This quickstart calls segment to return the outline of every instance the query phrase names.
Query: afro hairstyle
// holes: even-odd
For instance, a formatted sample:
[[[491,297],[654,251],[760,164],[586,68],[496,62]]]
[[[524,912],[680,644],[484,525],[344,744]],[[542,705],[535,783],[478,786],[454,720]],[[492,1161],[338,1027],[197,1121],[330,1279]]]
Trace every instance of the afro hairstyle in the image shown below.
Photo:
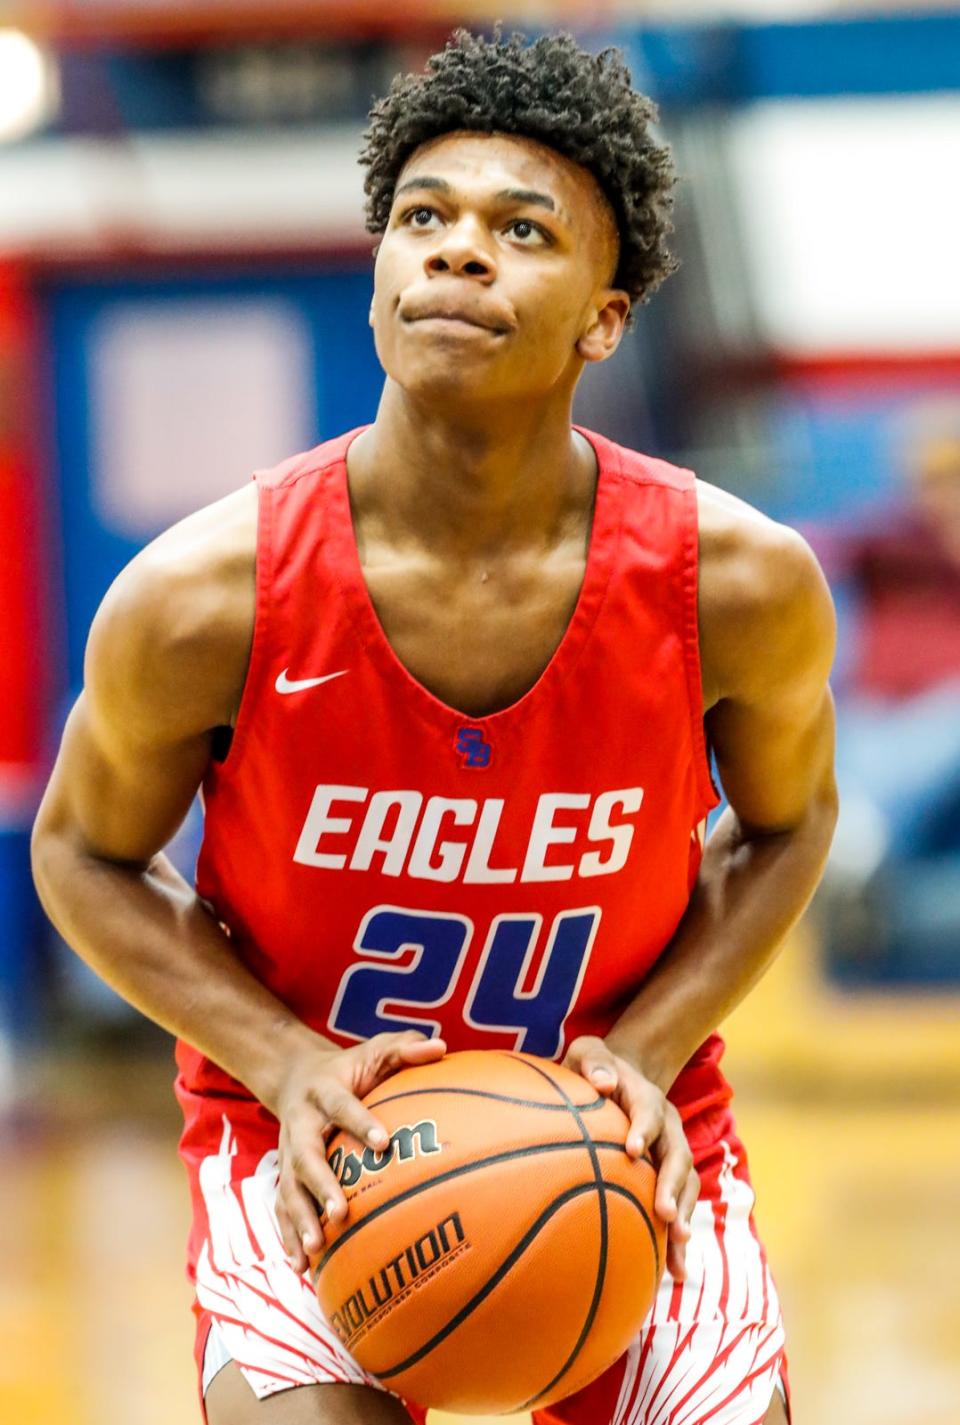
[[[397,75],[387,95],[373,104],[359,160],[365,167],[366,218],[369,231],[381,235],[387,227],[395,186],[406,161],[417,147],[432,139],[457,130],[518,135],[545,144],[591,172],[612,208],[619,235],[619,258],[613,284],[629,294],[631,303],[646,301],[678,264],[665,243],[670,232],[675,174],[669,147],[658,144],[650,132],[659,115],[654,102],[635,90],[620,50],[610,48],[594,56],[567,33],[540,36],[532,43],[520,32],[505,38],[498,26],[489,40],[458,28],[442,51],[431,56],[422,74]]]

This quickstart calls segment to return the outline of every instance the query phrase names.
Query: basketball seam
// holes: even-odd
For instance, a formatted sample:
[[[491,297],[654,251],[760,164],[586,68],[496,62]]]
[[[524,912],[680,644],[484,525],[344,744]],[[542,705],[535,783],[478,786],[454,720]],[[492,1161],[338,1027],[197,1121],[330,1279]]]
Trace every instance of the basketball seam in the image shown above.
[[[529,1228],[497,1270],[481,1286],[474,1295],[446,1325],[415,1352],[404,1360],[388,1368],[371,1369],[371,1373],[384,1380],[389,1379],[416,1364],[443,1342],[482,1302],[497,1286],[520,1259],[547,1221],[568,1202],[579,1195],[596,1189],[596,1179],[576,1185],[556,1197]],[[605,1183],[605,1190],[630,1202],[641,1215],[651,1240],[656,1260],[659,1265],[659,1251],[655,1232],[645,1207],[637,1196],[621,1184]],[[613,1149],[622,1152],[622,1146],[615,1142],[598,1141],[595,1146],[599,1149]],[[572,1140],[564,1147],[580,1147],[583,1140]],[[366,1221],[389,1204],[384,1204],[366,1217]],[[556,1378],[560,1378],[574,1361],[570,1360]],[[578,1341],[576,1350],[578,1354],[582,1342]]]
[[[434,1087],[422,1089],[408,1090],[369,1103],[365,1102],[365,1107],[372,1110],[386,1104],[414,1096],[443,1094],[471,1096],[526,1107],[536,1108],[553,1112],[567,1112],[567,1105],[563,1103],[547,1103],[537,1100],[528,1100],[484,1090],[455,1087]],[[601,1094],[597,1099],[587,1104],[577,1106],[581,1112],[595,1111],[601,1108],[608,1100]]]
[[[361,1220],[351,1225],[327,1248],[313,1272],[313,1280],[315,1284],[333,1256],[349,1239],[367,1223],[405,1201],[441,1183],[495,1164],[545,1153],[574,1149],[582,1147],[582,1139],[572,1139],[508,1150],[454,1167],[416,1184],[369,1210]],[[624,1152],[623,1145],[615,1140],[597,1140],[596,1147]]]
[[[580,1333],[566,1361],[552,1379],[533,1396],[514,1408],[518,1410],[528,1410],[560,1381],[576,1360],[595,1319],[606,1274],[608,1247],[608,1217],[604,1178],[600,1170],[599,1158],[592,1138],[576,1107],[561,1085],[540,1067],[514,1055],[509,1055],[515,1062],[526,1064],[529,1069],[547,1080],[561,1097],[574,1118],[591,1161],[600,1212],[600,1238],[599,1257],[593,1297]]]
[[[580,1194],[595,1189],[597,1181],[593,1180],[568,1189],[554,1199],[531,1226],[494,1273],[482,1285],[473,1296],[443,1328],[408,1357],[388,1369],[371,1369],[371,1373],[382,1379],[387,1379],[415,1365],[438,1346],[474,1311],[515,1265],[549,1219],[563,1206]],[[659,1256],[655,1235],[647,1213],[641,1201],[626,1188],[618,1184],[605,1184],[607,1190],[629,1201],[638,1209],[650,1234],[657,1260]],[[556,1377],[559,1379],[572,1362]],[[551,1389],[553,1382],[543,1389]]]
[[[478,1289],[470,1300],[432,1337],[407,1358],[387,1369],[372,1369],[372,1373],[382,1379],[388,1379],[416,1364],[446,1339],[462,1322],[466,1320],[517,1263],[550,1218],[565,1205],[579,1195],[595,1189],[596,1183],[592,1180],[569,1188],[552,1200],[513,1248],[497,1269]]]

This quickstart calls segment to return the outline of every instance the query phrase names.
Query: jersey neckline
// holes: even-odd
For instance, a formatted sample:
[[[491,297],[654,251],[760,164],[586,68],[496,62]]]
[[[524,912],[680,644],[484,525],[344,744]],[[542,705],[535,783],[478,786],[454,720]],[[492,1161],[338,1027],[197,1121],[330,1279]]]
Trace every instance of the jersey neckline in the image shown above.
[[[372,601],[360,561],[349,495],[347,459],[351,442],[370,426],[359,427],[345,436],[332,472],[328,513],[338,548],[337,562],[343,594],[348,598],[364,650],[378,665],[383,674],[401,681],[406,692],[431,716],[465,725],[488,726],[501,724],[529,710],[570,672],[581,654],[600,612],[614,565],[621,520],[621,484],[617,448],[603,437],[576,425],[571,426],[592,446],[597,463],[597,478],[591,527],[583,578],[573,611],[557,646],[531,686],[517,699],[503,708],[481,715],[469,714],[445,702],[417,678],[402,661],[389,640]]]

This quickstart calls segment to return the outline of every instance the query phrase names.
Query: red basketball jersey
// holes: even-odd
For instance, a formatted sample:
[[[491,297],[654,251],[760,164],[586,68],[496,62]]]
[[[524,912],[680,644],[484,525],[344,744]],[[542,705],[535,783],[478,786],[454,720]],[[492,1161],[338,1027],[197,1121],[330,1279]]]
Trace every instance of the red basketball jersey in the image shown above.
[[[700,862],[704,818],[717,801],[704,742],[697,622],[697,510],[693,474],[584,432],[600,464],[594,518],[582,589],[563,638],[535,685],[515,704],[490,716],[470,717],[446,705],[411,676],[391,649],[368,596],[353,534],[345,458],[354,431],[256,475],[259,499],[255,633],[246,685],[230,752],[204,781],[205,829],[196,887],[228,930],[238,956],[300,1019],[342,1046],[407,1026],[442,1035],[450,1048],[515,1048],[559,1060],[576,1035],[607,1033],[663,951],[684,912]],[[276,1122],[238,1083],[193,1048],[179,1044],[177,1088],[187,1121],[182,1148],[189,1168],[220,1145],[223,1113],[254,1158],[276,1144]],[[729,1088],[718,1066],[724,1045],[715,1034],[697,1051],[671,1090],[698,1158],[728,1125]]]

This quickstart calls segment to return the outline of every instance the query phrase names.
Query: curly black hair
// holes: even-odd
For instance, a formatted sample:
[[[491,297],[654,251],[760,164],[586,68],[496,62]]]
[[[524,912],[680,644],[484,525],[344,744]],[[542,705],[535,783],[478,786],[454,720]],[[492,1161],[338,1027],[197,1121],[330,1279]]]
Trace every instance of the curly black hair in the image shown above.
[[[359,162],[368,168],[365,180],[367,229],[378,234],[386,229],[397,179],[410,154],[422,143],[457,129],[518,135],[540,141],[591,171],[612,207],[619,233],[620,251],[614,285],[630,294],[631,302],[646,301],[678,264],[667,248],[675,173],[669,148],[656,143],[649,130],[659,115],[653,101],[634,90],[621,51],[611,48],[592,56],[567,32],[541,36],[531,44],[522,32],[504,37],[498,25],[490,40],[458,28],[443,50],[429,58],[425,73],[396,76],[387,95],[372,106]]]

